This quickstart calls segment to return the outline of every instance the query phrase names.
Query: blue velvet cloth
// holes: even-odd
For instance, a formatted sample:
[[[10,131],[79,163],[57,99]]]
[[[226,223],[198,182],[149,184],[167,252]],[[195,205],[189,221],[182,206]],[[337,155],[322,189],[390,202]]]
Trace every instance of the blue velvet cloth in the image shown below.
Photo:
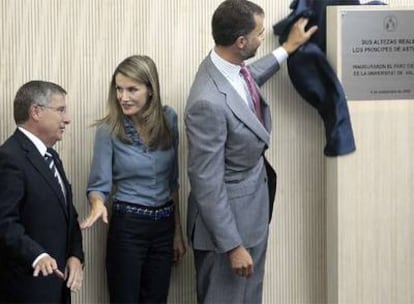
[[[317,109],[324,123],[326,139],[326,144],[324,150],[325,156],[338,156],[347,154],[353,152],[356,148],[346,97],[342,85],[336,75],[326,58],[326,7],[332,5],[360,5],[359,0],[295,0],[290,4],[291,13],[285,18],[273,25],[274,34],[279,37],[280,44],[283,44],[287,39],[290,30],[293,24],[301,17],[305,17],[309,19],[308,28],[314,25],[318,25],[318,30],[305,45],[304,45],[288,57],[288,70],[289,76],[293,85],[299,94],[310,104]],[[373,5],[384,4],[379,1],[372,1],[366,4]]]

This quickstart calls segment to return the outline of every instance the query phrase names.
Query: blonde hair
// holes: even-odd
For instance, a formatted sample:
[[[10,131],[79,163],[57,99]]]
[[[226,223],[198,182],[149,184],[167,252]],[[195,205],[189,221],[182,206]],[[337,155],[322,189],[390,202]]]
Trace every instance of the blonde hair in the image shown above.
[[[125,59],[118,65],[113,74],[109,90],[107,102],[108,110],[108,114],[103,118],[97,121],[97,124],[106,123],[110,128],[111,132],[123,142],[128,143],[132,143],[130,139],[127,135],[124,128],[124,115],[121,107],[117,99],[117,95],[115,78],[117,74],[120,74],[142,84],[146,85],[150,92],[152,93],[145,105],[138,115],[139,121],[143,122],[143,126],[141,130],[146,136],[146,144],[151,149],[161,148],[166,150],[172,146],[172,133],[165,117],[163,107],[161,102],[159,80],[157,69],[155,63],[150,57],[142,55],[134,55]]]

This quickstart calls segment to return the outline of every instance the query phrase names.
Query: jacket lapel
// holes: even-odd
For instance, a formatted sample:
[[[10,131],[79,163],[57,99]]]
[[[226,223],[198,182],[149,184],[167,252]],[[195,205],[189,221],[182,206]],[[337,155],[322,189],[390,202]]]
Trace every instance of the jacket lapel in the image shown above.
[[[21,144],[22,148],[26,151],[26,156],[28,160],[32,165],[40,174],[58,198],[59,203],[63,210],[66,217],[69,215],[67,210],[65,198],[60,187],[59,183],[53,175],[52,171],[48,168],[46,163],[42,157],[39,152],[33,144],[24,134],[17,130],[15,134],[16,134],[18,139]],[[59,173],[61,173],[61,169],[60,171],[58,167]]]
[[[267,103],[262,95],[260,88],[258,86],[258,89],[260,96],[261,107],[263,116],[264,126],[267,132],[270,133],[271,129],[271,118],[270,109],[268,103]]]
[[[262,140],[268,145],[270,137],[268,131],[255,116],[255,114],[251,111],[246,103],[231,85],[229,82],[215,66],[211,60],[209,55],[206,59],[206,67],[208,72],[215,83],[219,91],[223,93],[226,97],[227,104],[236,117],[241,121],[254,133]],[[264,115],[265,119],[266,117],[268,115]],[[262,95],[261,98],[262,101]]]

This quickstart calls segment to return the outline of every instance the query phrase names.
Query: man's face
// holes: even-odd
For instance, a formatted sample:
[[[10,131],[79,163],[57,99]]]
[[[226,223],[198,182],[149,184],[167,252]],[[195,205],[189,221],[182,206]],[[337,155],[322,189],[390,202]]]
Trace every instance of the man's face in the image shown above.
[[[70,123],[70,118],[67,112],[66,107],[65,95],[61,94],[54,94],[49,97],[49,102],[46,106],[40,105],[36,106],[40,108],[39,117],[39,134],[43,142],[48,146],[53,146],[56,142],[61,140],[65,129],[66,125]]]
[[[255,56],[258,48],[259,48],[264,40],[264,29],[265,31],[263,24],[264,20],[264,16],[256,14],[254,17],[255,18],[256,26],[252,32],[245,36],[247,42],[245,46],[241,51],[241,55],[244,61],[250,58]]]

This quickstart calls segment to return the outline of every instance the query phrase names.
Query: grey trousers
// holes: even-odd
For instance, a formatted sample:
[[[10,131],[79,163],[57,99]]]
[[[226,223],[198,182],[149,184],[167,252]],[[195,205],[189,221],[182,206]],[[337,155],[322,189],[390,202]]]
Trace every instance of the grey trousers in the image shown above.
[[[264,274],[265,259],[267,247],[267,235],[263,241],[256,246],[247,249],[252,257],[254,265],[254,272],[252,276],[248,278],[238,276],[232,271],[227,253],[217,253],[213,251],[208,251],[194,250],[195,263],[197,280],[197,301],[201,304],[242,304],[253,303],[257,304],[262,303],[263,280]]]

